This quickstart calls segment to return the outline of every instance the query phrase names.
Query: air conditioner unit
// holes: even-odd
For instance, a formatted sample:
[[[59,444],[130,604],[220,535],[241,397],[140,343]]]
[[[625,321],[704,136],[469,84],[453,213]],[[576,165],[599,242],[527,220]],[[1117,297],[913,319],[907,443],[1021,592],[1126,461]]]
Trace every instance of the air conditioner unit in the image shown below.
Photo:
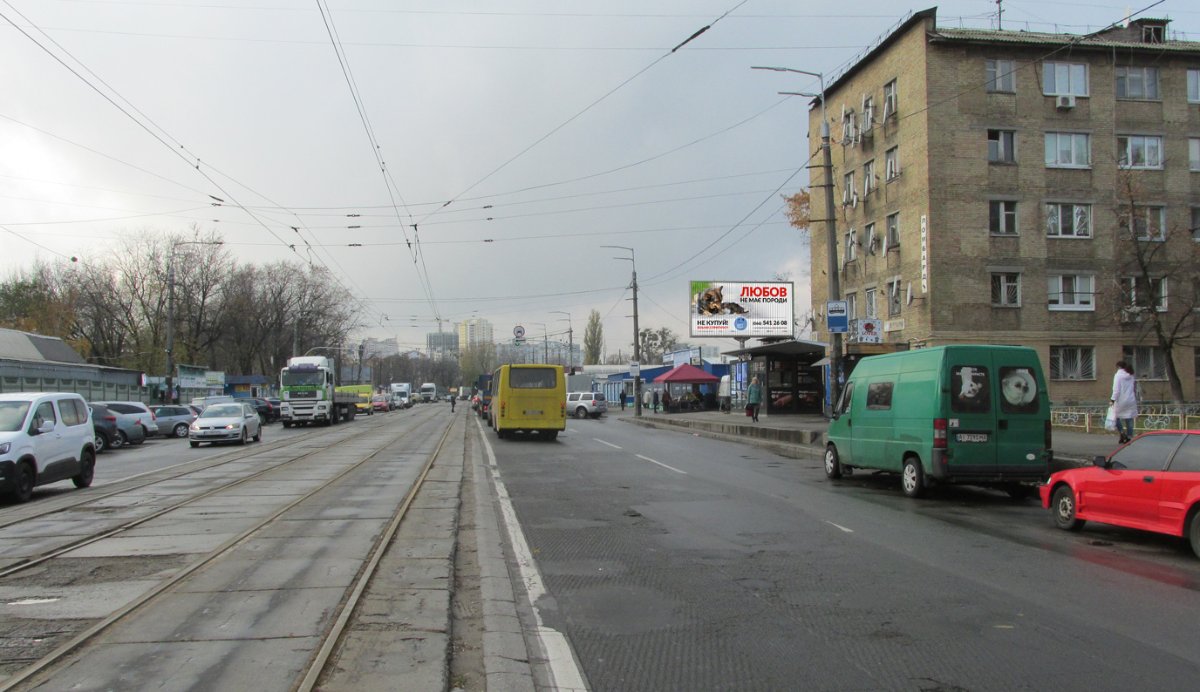
[[[1123,308],[1120,313],[1120,322],[1123,324],[1131,324],[1139,322],[1142,320],[1141,308]]]
[[[1074,108],[1076,104],[1076,96],[1072,95],[1060,95],[1056,97],[1056,107],[1060,110],[1069,110]]]

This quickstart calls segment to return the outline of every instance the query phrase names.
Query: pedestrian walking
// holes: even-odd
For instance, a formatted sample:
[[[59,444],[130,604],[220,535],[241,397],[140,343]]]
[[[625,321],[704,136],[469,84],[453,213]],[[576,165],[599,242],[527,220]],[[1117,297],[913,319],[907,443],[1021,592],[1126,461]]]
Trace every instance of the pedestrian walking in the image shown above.
[[[1114,375],[1112,392],[1110,402],[1113,409],[1120,444],[1128,442],[1133,436],[1133,428],[1134,420],[1138,414],[1136,386],[1136,380],[1131,366],[1126,361],[1122,360],[1116,363],[1117,369]]]
[[[622,390],[619,395],[621,410],[624,411],[626,410],[626,393]]]
[[[759,382],[759,379],[756,375],[752,380],[747,392],[747,407],[753,422],[758,422],[759,411],[762,401],[762,388]]]
[[[652,412],[657,413],[659,409],[660,399],[658,390],[654,390],[652,398]]]
[[[665,413],[670,411],[671,398],[669,390],[663,392],[661,401],[664,414]]]
[[[649,389],[642,391],[642,398],[641,405],[643,409],[649,408],[651,403],[651,393]]]

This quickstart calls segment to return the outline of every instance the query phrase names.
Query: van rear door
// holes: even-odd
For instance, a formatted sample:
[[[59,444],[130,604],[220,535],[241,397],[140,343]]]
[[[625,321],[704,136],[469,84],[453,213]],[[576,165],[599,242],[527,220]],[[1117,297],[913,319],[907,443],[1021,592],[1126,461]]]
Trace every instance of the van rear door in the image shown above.
[[[1028,479],[1044,478],[1048,471],[1046,440],[1049,417],[1048,402],[1040,370],[1036,363],[1021,357],[1014,358],[1000,351],[995,356],[997,390],[996,439],[997,471],[1006,476],[1022,476]]]
[[[947,460],[952,477],[991,477],[996,474],[997,448],[994,368],[991,353],[970,351],[965,360],[947,359],[949,390],[949,416],[947,422]]]

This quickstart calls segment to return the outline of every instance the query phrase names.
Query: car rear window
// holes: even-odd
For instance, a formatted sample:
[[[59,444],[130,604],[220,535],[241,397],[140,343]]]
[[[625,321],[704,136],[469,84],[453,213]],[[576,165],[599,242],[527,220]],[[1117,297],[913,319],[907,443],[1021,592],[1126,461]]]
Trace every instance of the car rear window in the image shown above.
[[[605,395],[602,393],[597,393],[594,395],[595,401],[605,401]]]
[[[975,365],[958,365],[951,368],[951,410],[960,413],[985,413],[990,411],[990,392],[988,368]]]
[[[1038,388],[1038,383],[1035,375],[1029,367],[1021,367],[1001,366],[999,370],[1000,384],[1000,408],[1005,413],[1037,413],[1039,409]]]
[[[106,405],[109,409],[120,413],[131,414],[142,413],[139,409],[130,405],[118,403],[108,403]]]
[[[509,386],[515,389],[549,389],[557,386],[557,372],[555,368],[512,368],[509,373]]]
[[[1182,445],[1176,453],[1170,467],[1170,471],[1179,472],[1200,472],[1200,435],[1187,435]]]

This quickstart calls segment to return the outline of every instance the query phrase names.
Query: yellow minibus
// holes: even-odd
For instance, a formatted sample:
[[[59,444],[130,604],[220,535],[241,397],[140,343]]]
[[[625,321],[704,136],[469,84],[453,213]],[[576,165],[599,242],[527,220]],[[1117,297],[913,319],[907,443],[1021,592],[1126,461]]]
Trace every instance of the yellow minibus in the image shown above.
[[[566,384],[563,367],[558,365],[525,364],[501,365],[494,374],[492,382],[493,398],[488,410],[489,423],[501,439],[509,439],[516,433],[535,433],[542,439],[550,441],[556,439],[558,432],[566,428]]]

